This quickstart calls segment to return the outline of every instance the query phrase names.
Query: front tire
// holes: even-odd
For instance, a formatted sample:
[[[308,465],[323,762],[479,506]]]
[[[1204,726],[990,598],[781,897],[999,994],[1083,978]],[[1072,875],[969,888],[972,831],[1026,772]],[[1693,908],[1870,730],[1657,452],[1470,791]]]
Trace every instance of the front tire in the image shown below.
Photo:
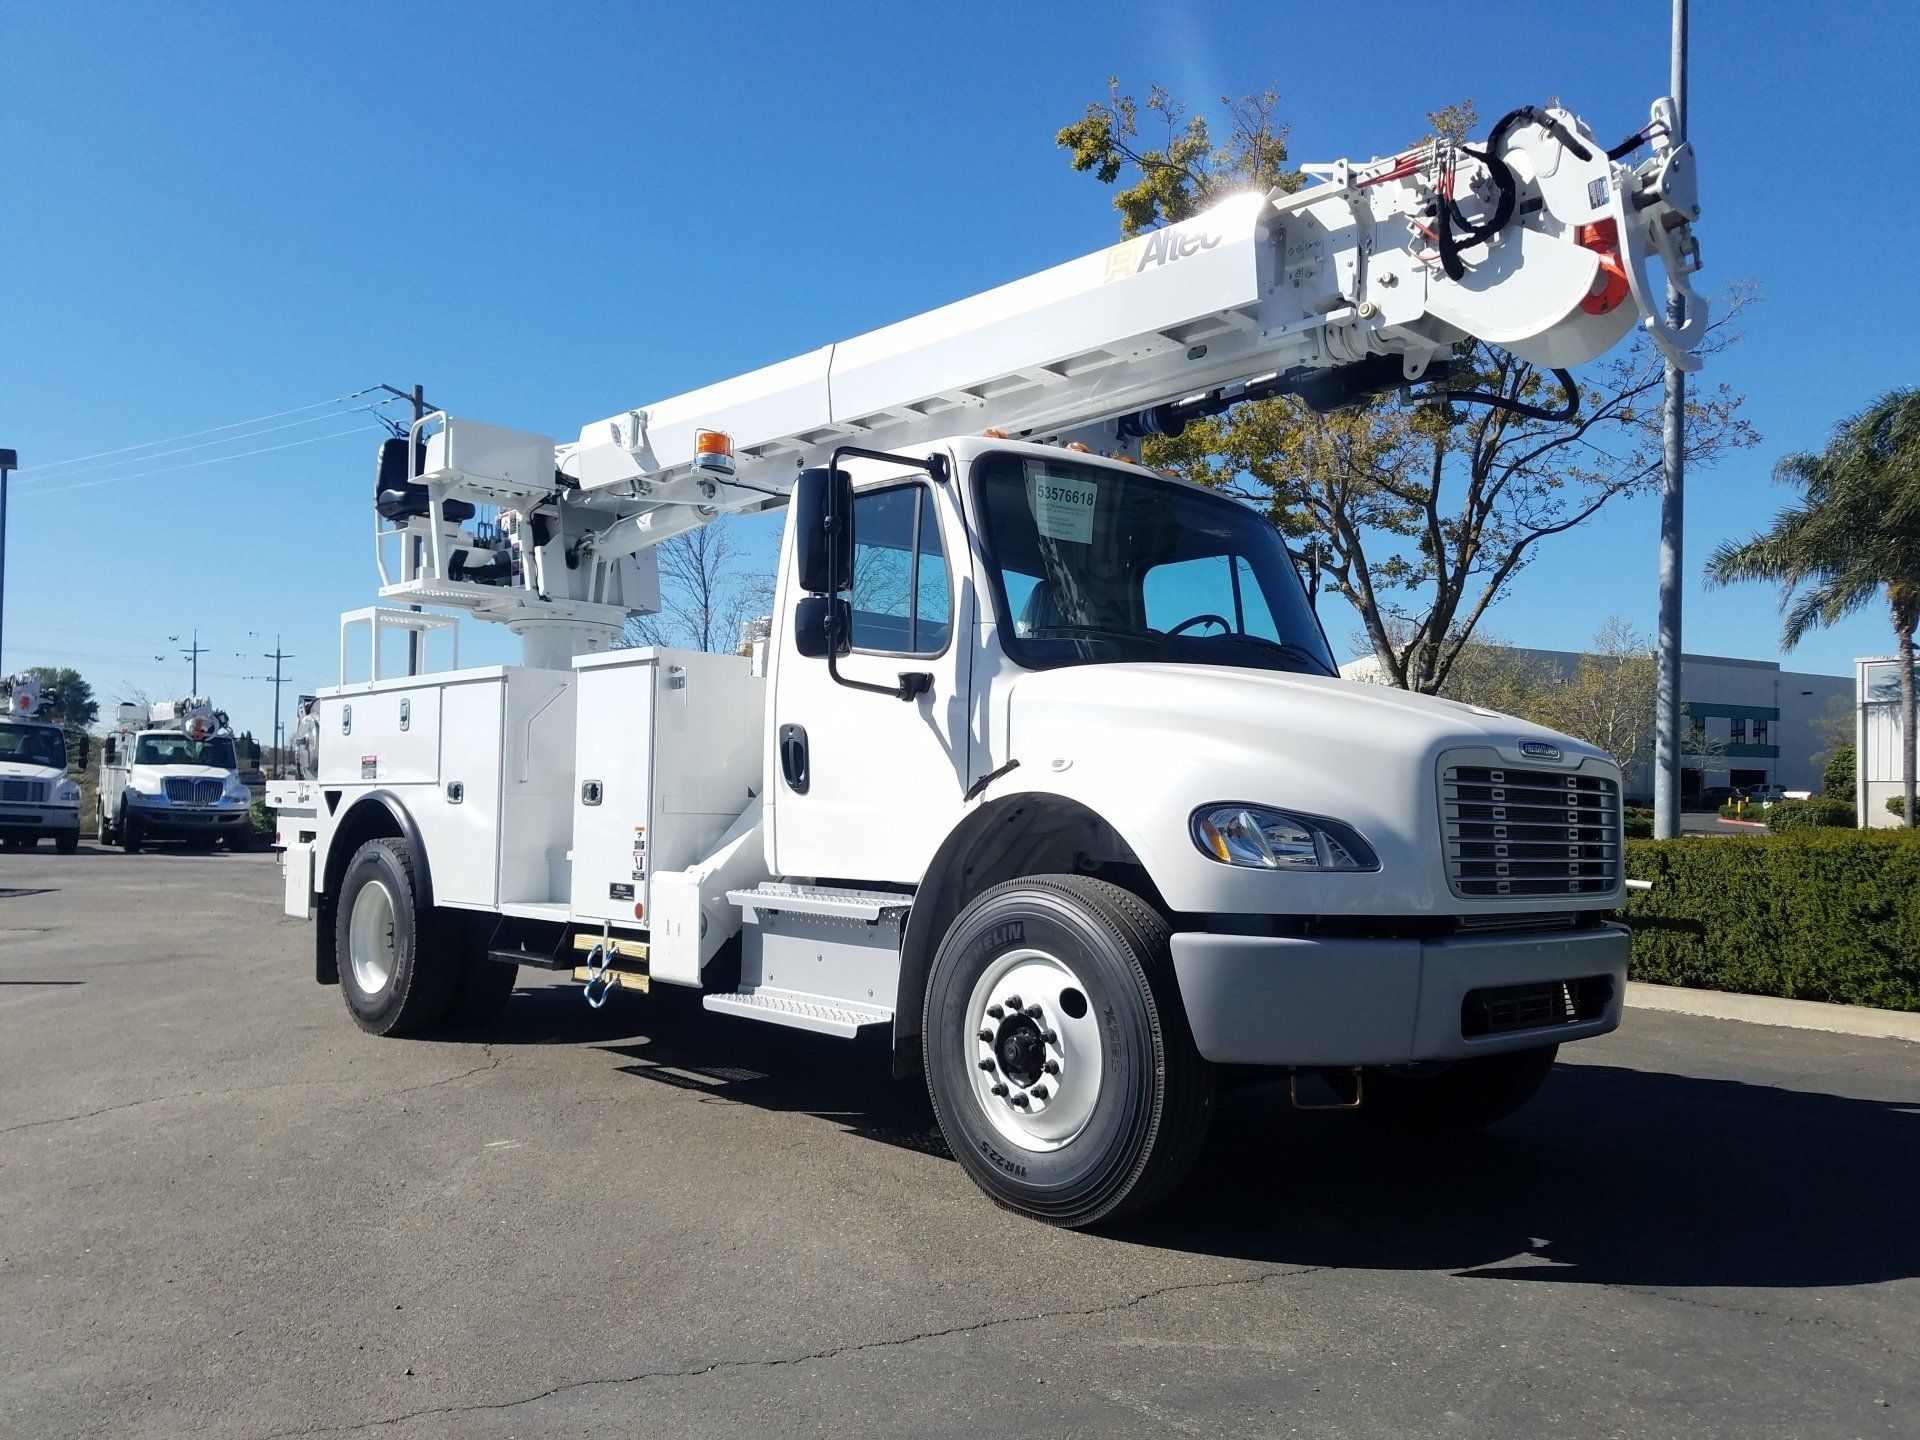
[[[1441,1133],[1479,1128],[1506,1118],[1530,1100],[1550,1074],[1559,1046],[1551,1045],[1457,1061],[1431,1074],[1391,1070],[1369,1071],[1364,1080],[1362,1113],[1405,1130]]]
[[[57,853],[64,855],[71,855],[77,852],[79,840],[79,833],[77,828],[71,832],[63,833],[56,837],[55,846]]]
[[[1055,874],[1011,881],[983,893],[958,916],[935,955],[924,1002],[922,1039],[929,1090],[947,1144],[973,1179],[999,1204],[1037,1219],[1067,1227],[1084,1227],[1146,1208],[1177,1186],[1197,1156],[1210,1115],[1214,1071],[1195,1050],[1173,979],[1166,922],[1137,896],[1109,882]]]
[[[128,854],[137,854],[141,850],[144,838],[140,824],[136,816],[123,808],[118,822],[114,828],[122,850]]]
[[[383,837],[364,842],[349,863],[341,881],[335,919],[340,988],[351,1017],[361,1029],[376,1035],[412,1035],[431,1028],[444,1017],[453,995],[455,972],[446,934],[420,900],[411,851],[403,839]]]

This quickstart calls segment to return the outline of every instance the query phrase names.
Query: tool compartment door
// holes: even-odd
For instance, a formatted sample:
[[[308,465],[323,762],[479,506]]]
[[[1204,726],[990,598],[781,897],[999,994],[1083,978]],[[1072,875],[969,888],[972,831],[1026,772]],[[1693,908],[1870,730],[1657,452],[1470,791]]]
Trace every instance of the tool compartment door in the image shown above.
[[[631,651],[577,660],[576,758],[570,907],[575,919],[644,924],[647,876],[650,872],[654,799],[654,729],[658,664],[653,651]]]

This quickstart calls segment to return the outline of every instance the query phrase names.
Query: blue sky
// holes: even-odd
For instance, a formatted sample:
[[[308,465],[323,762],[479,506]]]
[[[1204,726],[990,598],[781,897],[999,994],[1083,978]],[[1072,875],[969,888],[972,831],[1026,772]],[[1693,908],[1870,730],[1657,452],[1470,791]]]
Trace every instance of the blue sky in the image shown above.
[[[376,436],[349,408],[297,410],[222,448],[75,459],[320,402],[378,382],[414,383],[452,412],[567,437],[584,423],[919,311],[1109,243],[1115,230],[1106,190],[1069,170],[1052,137],[1117,75],[1131,89],[1160,83],[1196,103],[1277,84],[1297,161],[1390,152],[1437,106],[1471,95],[1485,113],[1557,96],[1610,138],[1636,128],[1666,81],[1666,4],[1634,0],[1529,7],[1263,4],[689,6],[12,3],[0,11],[1,442],[22,454],[11,511],[4,664],[73,663],[110,702],[127,685],[166,695],[186,688],[179,645],[200,626],[203,689],[262,734],[272,705],[259,654],[283,638],[297,689],[333,678],[339,611],[373,600],[369,475]],[[1920,55],[1908,5],[1816,6],[1695,0],[1691,131],[1702,156],[1708,282],[1752,277],[1765,291],[1742,344],[1709,372],[1745,391],[1763,445],[1689,481],[1687,648],[1766,658],[1778,654],[1774,596],[1758,587],[1706,593],[1696,577],[1712,543],[1763,525],[1782,501],[1768,469],[1885,387],[1911,382],[1920,299],[1910,266],[1877,263],[1916,231],[1909,84]],[[1488,625],[1515,642],[1574,649],[1611,613],[1652,629],[1657,519],[1652,499],[1624,504],[1543,554]],[[1874,613],[1802,645],[1791,665],[1833,672],[1890,644]],[[510,637],[469,632],[464,659],[508,659]],[[152,471],[271,444],[289,448],[160,475]]]

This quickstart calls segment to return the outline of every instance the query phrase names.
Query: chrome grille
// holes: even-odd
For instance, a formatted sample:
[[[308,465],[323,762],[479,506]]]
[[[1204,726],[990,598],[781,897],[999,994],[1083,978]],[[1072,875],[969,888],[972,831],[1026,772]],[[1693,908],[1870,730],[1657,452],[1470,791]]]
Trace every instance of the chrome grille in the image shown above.
[[[8,779],[0,780],[0,801],[37,804],[46,802],[48,787],[44,780]]]
[[[164,776],[164,793],[169,803],[207,806],[218,803],[224,785],[218,778]]]
[[[1467,897],[1592,895],[1610,893],[1619,887],[1621,819],[1617,781],[1596,776],[1511,767],[1455,765],[1442,770],[1441,806],[1450,884],[1456,894]]]

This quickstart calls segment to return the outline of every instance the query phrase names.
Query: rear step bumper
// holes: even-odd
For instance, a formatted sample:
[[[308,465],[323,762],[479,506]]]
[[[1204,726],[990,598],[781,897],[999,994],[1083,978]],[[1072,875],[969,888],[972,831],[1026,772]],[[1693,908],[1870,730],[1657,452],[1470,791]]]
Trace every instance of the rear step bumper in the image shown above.
[[[1171,937],[1175,969],[1195,1041],[1205,1058],[1221,1063],[1311,1066],[1362,1066],[1450,1060],[1587,1038],[1617,1028],[1624,994],[1628,939],[1624,927],[1609,925],[1591,930],[1448,937],[1442,940],[1339,938],[1318,939],[1181,933]]]

